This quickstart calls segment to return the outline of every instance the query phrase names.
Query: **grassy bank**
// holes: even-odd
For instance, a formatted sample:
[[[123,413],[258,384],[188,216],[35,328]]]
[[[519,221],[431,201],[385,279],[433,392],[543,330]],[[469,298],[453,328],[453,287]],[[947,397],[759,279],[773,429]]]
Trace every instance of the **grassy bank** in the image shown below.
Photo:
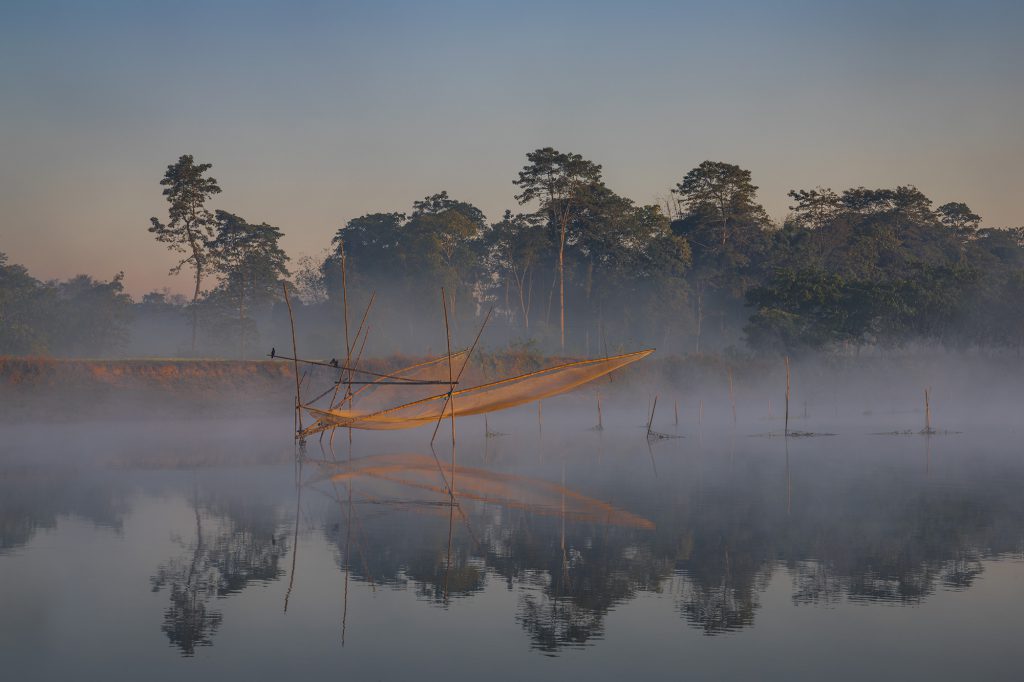
[[[249,361],[208,359],[70,359],[0,356],[0,419],[7,421],[31,418],[66,420],[98,415],[121,414],[127,416],[198,416],[215,411],[219,415],[238,413],[279,414],[290,409],[294,392],[293,364],[286,361],[255,360]],[[671,357],[659,359],[655,356],[623,371],[604,390],[611,394],[629,387],[653,385],[667,380],[676,385],[690,385],[725,375],[728,363],[716,356]],[[545,356],[535,352],[514,349],[493,353],[477,353],[462,379],[463,385],[473,385],[549,367],[573,358]],[[371,371],[388,372],[419,362],[425,358],[397,355],[364,361],[361,365]],[[310,391],[318,392],[331,384],[333,369],[300,365],[300,371]]]

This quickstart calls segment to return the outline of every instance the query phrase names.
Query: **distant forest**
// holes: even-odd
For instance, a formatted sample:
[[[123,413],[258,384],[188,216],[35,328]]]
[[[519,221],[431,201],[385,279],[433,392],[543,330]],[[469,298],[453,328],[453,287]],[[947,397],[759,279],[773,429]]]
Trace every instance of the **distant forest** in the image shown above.
[[[213,207],[220,188],[208,165],[185,155],[169,166],[159,183],[167,203],[167,215],[139,221],[159,243],[181,256],[172,273],[189,277],[191,296],[153,292],[134,302],[124,291],[122,273],[102,282],[82,274],[66,281],[41,282],[0,253],[0,353],[80,356],[145,355],[255,358],[290,341],[281,281],[290,283],[299,330],[300,352],[326,357],[344,355],[342,308],[347,293],[350,344],[358,348],[356,332],[369,300],[367,354],[440,352],[445,342],[440,293],[444,288],[456,344],[469,345],[487,309],[494,308],[483,342],[493,348],[515,345],[546,353],[594,355],[625,347],[651,346],[679,354],[716,352],[857,354],[865,350],[928,346],[1019,351],[1024,339],[1024,227],[980,227],[983,219],[962,202],[937,204],[911,185],[879,189],[799,189],[790,191],[790,213],[777,225],[760,205],[750,172],[729,163],[706,161],[684,174],[661,205],[639,205],[604,184],[601,166],[581,156],[546,148],[527,153],[525,165],[512,182],[516,207],[493,222],[469,202],[438,192],[397,211],[358,216],[324,238],[324,253],[292,262],[279,245],[282,230]]]

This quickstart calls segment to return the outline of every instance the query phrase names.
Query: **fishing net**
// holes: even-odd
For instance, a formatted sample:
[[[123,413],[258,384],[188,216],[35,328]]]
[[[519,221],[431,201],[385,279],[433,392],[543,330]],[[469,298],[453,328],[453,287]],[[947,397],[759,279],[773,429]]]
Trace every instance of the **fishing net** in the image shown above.
[[[345,409],[347,405],[335,409],[325,410],[309,407],[305,408],[318,421],[303,433],[308,435],[332,428],[343,427],[374,430],[388,430],[412,428],[434,423],[443,416],[459,417],[482,414],[513,407],[565,393],[641,359],[654,352],[650,349],[610,357],[572,362],[531,373],[464,389],[434,395],[385,409]]]
[[[446,382],[450,380],[448,359],[447,355],[392,372],[356,389],[352,396],[352,402],[358,405],[360,411],[365,412],[379,411],[397,404],[411,402],[435,395],[441,387],[437,385],[426,385],[387,383],[396,380],[436,382]],[[459,376],[469,356],[467,349],[451,353],[451,377]],[[347,407],[350,401],[344,401],[343,407]]]
[[[572,520],[653,530],[654,522],[600,500],[587,496],[558,484],[545,480],[469,467],[456,467],[457,499],[472,500],[525,510],[538,514],[563,516]],[[326,465],[325,478],[335,482],[340,482],[363,478],[373,479],[381,483],[409,487],[436,494],[438,500],[449,500],[447,488],[442,484],[437,461],[429,456],[410,454],[372,456],[343,463]]]

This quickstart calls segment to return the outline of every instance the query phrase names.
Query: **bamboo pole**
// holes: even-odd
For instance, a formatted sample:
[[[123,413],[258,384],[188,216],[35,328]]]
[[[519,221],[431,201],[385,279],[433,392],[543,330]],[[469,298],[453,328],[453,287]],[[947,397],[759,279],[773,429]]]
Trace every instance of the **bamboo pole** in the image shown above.
[[[704,402],[702,398],[699,402],[698,425],[700,426],[702,425],[704,409]]]
[[[598,430],[603,430],[602,406],[601,399],[601,395],[599,389],[597,392],[597,402],[598,424]]]
[[[677,427],[679,423],[679,404],[678,399],[675,399],[674,404],[674,423]]]
[[[454,403],[453,397],[454,387],[454,376],[452,364],[451,343],[447,301],[444,288],[442,288],[442,298],[446,336],[449,377],[449,387],[448,404],[451,422],[451,441],[452,445],[451,468],[450,493],[453,497],[455,493],[456,451],[456,433]]]
[[[293,312],[287,287],[287,283],[282,280],[282,287],[289,315],[293,353],[294,370],[296,390],[296,415],[295,422],[297,427],[296,436],[303,430],[301,408],[300,385],[300,380],[298,371],[297,348]]]
[[[931,423],[930,406],[930,388],[924,389],[925,407],[925,419],[926,417],[925,433],[928,434],[932,433]]]
[[[647,427],[647,437],[650,438],[652,433],[653,418],[655,413],[658,396],[659,395],[655,395],[653,401]]]

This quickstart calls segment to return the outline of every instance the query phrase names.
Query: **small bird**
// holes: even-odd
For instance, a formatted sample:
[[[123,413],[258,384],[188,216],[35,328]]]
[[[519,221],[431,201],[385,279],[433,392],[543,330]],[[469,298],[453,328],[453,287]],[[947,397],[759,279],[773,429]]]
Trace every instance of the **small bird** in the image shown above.
[[[276,355],[276,348],[274,347],[273,346],[269,356],[272,359],[274,359]]]

